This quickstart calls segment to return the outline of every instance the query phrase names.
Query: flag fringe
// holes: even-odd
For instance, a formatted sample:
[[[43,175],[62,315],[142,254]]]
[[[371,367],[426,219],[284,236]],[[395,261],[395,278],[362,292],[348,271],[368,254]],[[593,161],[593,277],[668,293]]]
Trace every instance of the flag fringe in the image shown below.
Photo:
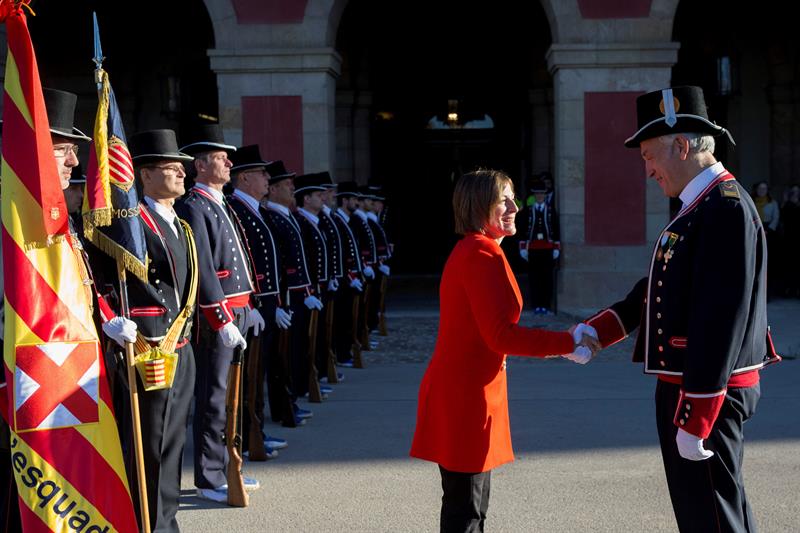
[[[112,225],[113,210],[112,206],[104,208],[95,209],[83,215],[85,224],[89,224],[94,227],[95,226],[102,227]]]
[[[41,249],[46,248],[54,244],[63,242],[66,239],[66,235],[62,234],[57,234],[46,237],[48,238],[44,241],[30,241],[25,243],[23,247],[24,251],[28,252],[37,249]]]
[[[144,263],[140,261],[126,249],[100,231],[96,231],[90,221],[85,219],[84,224],[84,235],[97,247],[106,254],[113,258],[119,263],[121,262],[125,269],[146,284],[149,284],[148,275],[148,270],[149,260],[146,255]]]

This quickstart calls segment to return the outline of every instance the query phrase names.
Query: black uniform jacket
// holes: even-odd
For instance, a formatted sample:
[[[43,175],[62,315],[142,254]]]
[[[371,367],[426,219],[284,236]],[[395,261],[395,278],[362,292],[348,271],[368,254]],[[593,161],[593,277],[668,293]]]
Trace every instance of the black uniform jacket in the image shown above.
[[[560,233],[558,216],[555,209],[547,203],[543,203],[544,207],[542,211],[537,210],[537,205],[535,203],[527,207],[526,220],[528,230],[525,234],[528,240],[528,248],[536,249],[541,248],[553,248],[545,243],[556,243],[560,241]],[[538,244],[537,241],[544,241]]]
[[[374,239],[377,260],[380,262],[385,262],[391,257],[391,253],[387,236],[383,228],[379,223],[368,216],[367,219],[369,227]]]
[[[176,204],[176,212],[189,223],[194,233],[197,246],[199,273],[198,301],[199,306],[212,328],[217,330],[235,318],[232,309],[250,305],[250,296],[254,290],[248,265],[247,251],[240,239],[235,218],[229,212],[227,207],[219,202],[207,191],[195,186],[188,194],[183,201]]]
[[[763,227],[753,202],[733,176],[724,171],[664,229],[653,250],[649,276],[639,281],[625,299],[600,312],[587,322],[597,328],[603,346],[614,344],[639,327],[633,360],[644,363],[644,371],[682,385],[682,398],[676,413],[675,423],[687,431],[703,438],[707,437],[722,405],[727,387],[754,385],[758,380],[758,370],[766,364],[779,360],[769,338],[766,301],[766,242]]]
[[[348,275],[352,279],[361,276],[362,272],[361,260],[358,250],[358,244],[355,235],[349,225],[348,215],[342,213],[341,209],[332,212],[332,217],[336,225],[342,240],[342,254],[343,266]]]
[[[190,277],[187,239],[190,238],[181,225],[177,238],[167,221],[143,202],[139,204],[149,260],[148,271],[148,284],[134,276],[127,276],[130,317],[137,325],[139,333],[148,341],[157,342],[163,338],[178,315],[186,305],[189,289]],[[183,331],[187,334],[191,329],[191,321],[187,321]],[[194,306],[195,302],[189,302]]]
[[[306,263],[311,284],[314,292],[319,292],[320,286],[328,282],[328,254],[325,236],[316,223],[300,210],[292,213],[300,228],[303,240],[303,244],[306,255]]]
[[[260,297],[270,295],[276,295],[280,292],[278,282],[279,276],[279,266],[278,249],[272,234],[264,219],[265,215],[260,207],[256,210],[244,200],[235,194],[228,197],[228,203],[238,217],[247,240],[255,281],[255,294]]]
[[[349,225],[354,234],[362,265],[369,266],[377,262],[378,258],[374,237],[367,221],[366,215],[363,216],[357,211],[350,216]]]
[[[327,245],[329,276],[336,278],[341,278],[345,274],[342,255],[343,255],[343,247],[342,238],[335,222],[332,217],[334,212],[327,214],[324,210],[319,213],[319,221],[318,226],[325,236]]]
[[[286,214],[269,202],[262,213],[272,233],[278,248],[280,270],[279,282],[282,296],[288,291],[307,291],[310,286],[310,281],[305,256],[305,252],[299,226],[291,214]]]

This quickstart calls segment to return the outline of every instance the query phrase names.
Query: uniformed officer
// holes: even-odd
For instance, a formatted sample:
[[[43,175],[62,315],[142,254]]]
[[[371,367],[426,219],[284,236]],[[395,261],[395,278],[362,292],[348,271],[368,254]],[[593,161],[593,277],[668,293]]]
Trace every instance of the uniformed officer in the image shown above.
[[[297,407],[296,398],[305,396],[309,390],[309,366],[307,350],[308,342],[308,331],[303,329],[302,324],[307,324],[307,317],[311,309],[322,310],[322,303],[314,293],[310,280],[305,251],[299,226],[291,211],[295,207],[294,190],[294,174],[287,171],[282,161],[278,160],[265,166],[269,177],[269,194],[265,209],[265,218],[278,246],[281,270],[279,280],[282,299],[292,317],[292,324],[289,329],[289,354],[290,380],[295,417],[294,421],[283,420],[283,425],[289,427],[301,425],[314,414],[310,410]]]
[[[374,285],[374,289],[371,293],[368,309],[367,324],[370,331],[374,330],[378,327],[380,310],[380,304],[382,296],[381,292],[385,286],[383,279],[390,277],[390,269],[388,262],[391,257],[391,248],[386,234],[382,225],[379,220],[379,207],[375,204],[385,199],[381,187],[377,185],[369,185],[361,189],[362,197],[362,209],[366,215],[368,224],[374,239],[377,263],[376,274]]]
[[[324,311],[331,298],[333,299],[338,286],[334,270],[334,265],[330,260],[329,248],[334,249],[337,244],[329,242],[320,220],[326,189],[323,184],[321,174],[308,174],[295,177],[295,199],[298,209],[293,213],[301,230],[311,286],[322,303]],[[314,363],[318,378],[327,374],[328,358],[328,350],[326,342],[324,314],[320,311],[315,336],[315,346]],[[329,385],[320,385],[320,392],[323,397],[333,391]],[[309,326],[303,325],[303,331],[307,330]]]
[[[638,148],[645,162],[646,175],[656,181],[668,197],[681,199],[683,205],[679,213],[662,231],[654,247],[648,276],[638,282],[626,299],[611,306],[587,321],[596,328],[603,346],[615,343],[639,327],[633,361],[643,361],[645,373],[657,374],[656,420],[669,490],[679,529],[683,532],[755,531],[755,522],[744,490],[741,463],[743,452],[743,423],[753,415],[760,395],[759,372],[763,366],[780,359],[774,351],[769,334],[766,303],[767,263],[765,234],[756,209],[745,190],[713,155],[716,137],[731,134],[708,119],[702,91],[699,87],[676,87],[648,93],[637,98],[638,131],[624,143],[627,147]]]
[[[547,200],[547,186],[541,180],[535,180],[530,187],[535,201],[526,208],[525,218],[528,230],[523,234],[526,240],[520,241],[520,256],[527,261],[531,304],[536,314],[546,314],[550,312],[553,299],[553,284],[554,270],[560,254],[559,221],[555,207],[549,204]]]
[[[261,203],[269,191],[269,180],[266,168],[269,163],[261,158],[258,145],[241,146],[231,157],[232,163],[231,173],[234,191],[227,201],[240,219],[248,243],[255,276],[255,294],[258,306],[267,326],[261,336],[259,344],[260,357],[267,376],[267,393],[271,416],[275,420],[293,422],[294,416],[289,389],[289,378],[275,344],[279,329],[286,330],[291,324],[289,313],[282,308],[279,283],[280,269],[278,246],[265,220],[266,216]],[[267,456],[276,456],[275,450],[286,447],[286,440],[263,435]],[[254,406],[258,413],[263,413],[264,400],[262,395]]]
[[[136,351],[143,354],[152,347],[158,347],[166,353],[178,355],[171,387],[147,391],[143,380],[137,375],[145,473],[150,523],[153,531],[178,531],[176,516],[180,494],[181,466],[187,426],[195,379],[195,359],[189,339],[196,300],[196,285],[198,280],[197,257],[193,235],[186,222],[180,220],[173,209],[174,200],[183,195],[185,173],[183,162],[192,161],[191,157],[179,152],[174,132],[165,129],[141,132],[131,137],[129,145],[135,173],[144,195],[139,205],[149,261],[146,283],[135,276],[126,277],[130,319],[136,324],[139,336]],[[129,453],[128,462],[131,487],[136,485],[133,453]],[[123,348],[125,338],[116,338]],[[137,498],[139,493],[132,491],[132,497]]]
[[[335,305],[339,312],[334,315],[334,349],[338,364],[343,367],[353,367],[354,363],[353,355],[356,322],[352,311],[355,298],[360,300],[363,290],[364,274],[357,241],[355,235],[349,225],[350,217],[349,207],[353,197],[357,194],[357,188],[355,182],[347,182],[337,185],[334,197],[336,209],[331,214],[342,241],[342,252],[343,265],[348,282],[347,290],[338,290]]]
[[[197,370],[193,426],[194,444],[194,476],[198,496],[215,501],[227,501],[227,484],[225,470],[227,451],[222,439],[226,421],[225,402],[228,373],[236,346],[246,347],[245,333],[251,328],[257,336],[265,325],[260,313],[252,307],[251,297],[254,291],[246,248],[240,239],[236,214],[229,209],[221,189],[229,182],[231,163],[228,157],[236,148],[225,143],[218,125],[210,124],[196,128],[192,142],[182,147],[181,151],[194,157],[195,185],[176,207],[179,216],[187,221],[194,232],[197,244],[200,279],[198,302],[201,313],[195,347]],[[257,480],[244,478],[245,488],[251,490],[259,487]]]

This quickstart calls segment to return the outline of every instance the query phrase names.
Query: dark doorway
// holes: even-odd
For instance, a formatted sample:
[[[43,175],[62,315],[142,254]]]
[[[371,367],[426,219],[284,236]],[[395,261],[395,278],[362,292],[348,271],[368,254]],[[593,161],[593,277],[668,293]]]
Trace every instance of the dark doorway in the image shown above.
[[[94,80],[92,11],[97,13],[103,52],[106,58],[103,67],[107,72],[121,110],[127,135],[152,128],[170,128],[180,132],[181,125],[194,120],[198,114],[213,117],[218,115],[218,101],[216,77],[210,69],[206,50],[214,47],[213,29],[203,1],[115,3],[96,0],[76,2],[31,1],[36,16],[27,17],[43,85],[79,94],[76,125],[91,136],[97,105],[97,95]]]
[[[525,200],[520,187],[536,164],[532,159],[533,110],[531,104],[531,90],[551,88],[552,82],[546,68],[545,54],[551,40],[546,16],[537,2],[498,5],[474,4],[452,1],[429,2],[415,1],[389,5],[361,0],[354,0],[346,8],[338,31],[337,50],[343,55],[343,72],[336,90],[350,92],[355,107],[360,99],[369,101],[369,154],[371,171],[368,176],[356,175],[357,180],[383,183],[389,199],[389,231],[398,251],[392,268],[401,273],[439,273],[457,237],[453,232],[451,198],[454,182],[462,173],[481,167],[504,169],[516,181],[521,199]],[[459,118],[448,120],[449,113],[455,113]]]

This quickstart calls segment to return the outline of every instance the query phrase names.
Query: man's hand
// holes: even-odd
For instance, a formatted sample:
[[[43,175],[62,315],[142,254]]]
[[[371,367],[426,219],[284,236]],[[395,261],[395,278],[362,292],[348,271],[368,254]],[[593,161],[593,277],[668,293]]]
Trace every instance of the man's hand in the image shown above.
[[[680,456],[687,460],[696,461],[701,461],[706,460],[715,455],[713,451],[706,450],[703,446],[703,439],[702,439],[679,428],[676,437],[676,443]]]
[[[254,336],[258,336],[261,332],[265,330],[265,322],[259,311],[256,309],[252,309],[248,315],[247,324],[247,329],[252,328],[252,332]]]
[[[136,323],[122,316],[117,316],[102,324],[102,329],[104,333],[122,347],[125,347],[126,342],[132,343],[135,342],[138,327]]]
[[[527,262],[529,259],[529,253],[527,249],[520,249],[519,252],[521,258]]]
[[[248,346],[245,339],[242,335],[238,328],[233,322],[229,322],[222,327],[219,332],[224,345],[229,348],[233,348],[239,345],[244,349]]]
[[[375,275],[374,271],[371,266],[367,266],[363,268],[363,273],[365,277],[370,279],[374,279]]]
[[[335,278],[331,278],[328,282],[327,288],[329,292],[334,292],[338,290],[339,285],[338,281]]]
[[[384,264],[379,264],[378,269],[384,276],[389,277],[390,275],[390,270],[389,266]]]
[[[288,329],[291,325],[291,314],[283,309],[279,307],[276,308],[275,317],[276,324],[279,328],[284,330]]]
[[[585,364],[589,362],[594,356],[594,352],[588,347],[583,345],[579,345],[573,353],[563,355],[563,357],[572,361],[578,364]]]
[[[553,249],[552,254],[552,256],[553,260],[557,260],[559,258],[560,254],[560,250],[556,249]]]
[[[322,310],[323,306],[322,302],[316,296],[310,295],[304,299],[304,303],[309,310],[313,310],[314,309],[318,310]]]
[[[350,287],[354,289],[359,292],[363,292],[363,285],[361,281],[357,278],[354,278],[350,280]]]

